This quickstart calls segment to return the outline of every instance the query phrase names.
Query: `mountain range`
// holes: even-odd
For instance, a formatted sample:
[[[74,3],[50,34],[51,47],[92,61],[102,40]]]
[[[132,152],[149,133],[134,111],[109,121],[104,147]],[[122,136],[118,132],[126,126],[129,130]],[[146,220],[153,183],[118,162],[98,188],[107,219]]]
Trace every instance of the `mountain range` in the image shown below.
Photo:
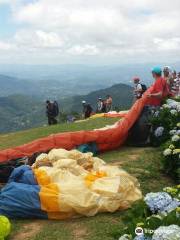
[[[39,97],[44,100],[48,98],[58,99],[76,95],[85,95],[93,91],[109,87],[115,84],[123,83],[128,85],[132,85],[131,79],[135,76],[139,76],[145,84],[149,86],[153,81],[151,73],[151,68],[156,64],[147,64],[139,64],[103,65],[73,64],[65,65],[4,65],[0,64],[0,97],[15,94],[20,94]],[[171,64],[175,70],[180,71],[180,63]],[[162,65],[168,65],[167,63],[161,64]]]
[[[0,97],[2,97],[16,94],[20,94],[30,96],[35,96],[41,99],[45,99],[50,98],[56,99],[69,96],[73,96],[75,93],[78,94],[86,94],[94,90],[103,88],[103,87],[107,85],[96,82],[97,83],[91,83],[90,79],[86,82],[80,81],[80,83],[71,81],[71,80],[63,82],[62,82],[58,80],[47,80],[37,81],[24,79],[20,79],[15,77],[6,76],[1,74],[0,77]]]

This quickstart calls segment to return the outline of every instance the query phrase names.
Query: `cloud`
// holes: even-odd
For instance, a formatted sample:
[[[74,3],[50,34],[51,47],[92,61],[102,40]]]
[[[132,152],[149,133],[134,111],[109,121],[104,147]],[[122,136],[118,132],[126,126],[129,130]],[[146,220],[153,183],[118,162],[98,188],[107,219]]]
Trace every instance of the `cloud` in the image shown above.
[[[41,48],[39,49],[48,48],[61,48],[62,44],[63,46],[63,41],[57,33],[51,32],[45,32],[41,30],[31,31],[26,30],[22,30],[22,31],[17,32],[14,38],[16,43],[19,47],[19,48],[23,47],[24,48],[29,47],[27,48],[32,49],[34,48],[36,49]]]
[[[132,58],[143,61],[149,61],[153,60],[155,55],[159,58],[165,58],[167,53],[168,59],[174,60],[177,56],[177,52],[180,52],[179,40],[180,36],[179,30],[180,22],[179,14],[180,14],[180,0],[165,0],[162,2],[155,0],[128,0],[124,1],[114,0],[93,0],[89,1],[79,0],[43,0],[35,1],[9,1],[12,9],[12,19],[19,28],[10,41],[14,44],[21,50],[29,52],[35,49],[41,51],[52,51],[52,55],[55,54],[55,49],[61,52],[61,57],[82,56],[87,56],[95,57],[100,55],[105,59],[116,58],[120,61],[128,61],[129,58]]]
[[[13,50],[17,47],[14,45],[9,43],[3,42],[5,41],[0,41],[0,51],[6,51]]]
[[[68,52],[66,53],[69,53],[73,55],[95,55],[99,54],[99,50],[96,46],[92,45],[86,45],[82,46],[74,46],[66,51]]]
[[[180,38],[174,38],[166,39],[157,38],[153,40],[155,41],[153,42],[157,45],[157,49],[161,50],[162,51],[176,51],[180,50]]]

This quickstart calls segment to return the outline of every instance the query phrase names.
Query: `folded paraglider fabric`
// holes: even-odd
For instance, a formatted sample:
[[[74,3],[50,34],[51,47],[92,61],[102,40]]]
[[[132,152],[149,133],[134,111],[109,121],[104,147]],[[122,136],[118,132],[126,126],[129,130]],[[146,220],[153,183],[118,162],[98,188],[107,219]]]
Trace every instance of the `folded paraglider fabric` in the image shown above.
[[[112,118],[119,118],[117,117],[121,118],[125,117],[127,115],[128,111],[121,111],[119,112],[113,111],[106,113],[98,113],[91,116],[90,119],[94,119],[103,117]]]
[[[111,112],[106,113],[105,112],[104,117],[115,118],[120,117],[121,118],[126,117],[126,116],[128,112],[129,111],[123,111],[117,112],[113,111]]]
[[[24,165],[17,168],[13,171],[6,186],[2,190],[0,194],[0,214],[12,218],[30,218],[53,219],[64,219],[82,216],[93,216],[99,212],[112,212],[119,210],[127,209],[135,201],[141,198],[142,196],[137,179],[131,176],[123,170],[115,166],[108,165],[102,160],[96,157],[93,157],[92,153],[82,153],[76,150],[69,151],[62,149],[53,149],[47,154],[42,154],[38,156],[32,167]]]

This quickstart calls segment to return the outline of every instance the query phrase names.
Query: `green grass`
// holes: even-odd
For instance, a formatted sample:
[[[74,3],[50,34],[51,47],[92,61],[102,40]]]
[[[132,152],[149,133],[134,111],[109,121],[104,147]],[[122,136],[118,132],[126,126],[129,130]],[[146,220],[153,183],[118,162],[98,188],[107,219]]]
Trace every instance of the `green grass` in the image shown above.
[[[63,221],[21,220],[13,220],[12,223],[13,226],[11,234],[8,240],[23,240],[77,240],[114,240],[110,233],[114,230],[119,229],[123,224],[122,217],[128,213],[128,210],[121,212],[99,214],[93,217],[88,218],[84,217],[78,219],[74,219]],[[160,161],[161,153],[159,149],[151,148],[147,148],[125,147],[125,146],[119,149],[101,154],[98,156],[108,163],[114,164],[120,166],[138,179],[141,185],[141,189],[144,194],[151,191],[159,191],[165,186],[170,186],[174,184],[171,179],[165,176],[162,171]],[[105,119],[96,119],[85,122],[69,124],[65,124],[49,127],[45,127],[14,133],[4,135],[0,135],[1,148],[5,148],[22,144],[41,137],[54,133],[68,131],[88,130],[105,126],[105,125],[114,123],[118,119]]]

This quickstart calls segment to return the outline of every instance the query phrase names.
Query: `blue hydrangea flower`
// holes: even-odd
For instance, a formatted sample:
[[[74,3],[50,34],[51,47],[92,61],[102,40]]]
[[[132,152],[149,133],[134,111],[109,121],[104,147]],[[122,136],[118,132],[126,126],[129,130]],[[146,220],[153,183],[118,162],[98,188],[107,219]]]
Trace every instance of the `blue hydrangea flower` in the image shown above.
[[[164,208],[164,212],[167,212],[168,213],[172,211],[178,207],[180,206],[180,201],[176,199],[173,199],[173,200],[168,206]]]
[[[152,240],[179,240],[180,238],[180,227],[176,225],[172,225],[168,226],[162,226],[155,230],[154,234],[153,235]]]
[[[172,198],[168,193],[164,192],[160,192],[156,193],[148,193],[145,197],[144,199],[146,203],[150,209],[152,213],[165,213],[170,212],[177,208],[180,204],[179,200],[175,199]]]
[[[159,127],[155,130],[154,135],[157,137],[161,137],[162,136],[164,131],[164,127]]]
[[[176,133],[178,135],[180,135],[180,130],[177,130]]]
[[[137,236],[132,240],[151,240],[151,238],[149,237],[143,236],[145,235],[139,235],[141,236]]]

